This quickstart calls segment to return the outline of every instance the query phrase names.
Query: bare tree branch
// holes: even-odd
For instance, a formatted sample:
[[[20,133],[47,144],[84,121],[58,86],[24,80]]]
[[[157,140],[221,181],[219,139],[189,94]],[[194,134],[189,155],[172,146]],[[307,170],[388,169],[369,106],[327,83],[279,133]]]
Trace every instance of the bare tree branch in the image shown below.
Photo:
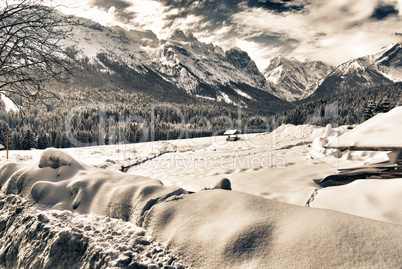
[[[14,103],[18,103],[11,96],[18,96],[30,102],[40,99],[54,96],[54,93],[49,90],[44,86],[54,80],[60,81],[66,78],[66,74],[72,74],[75,69],[76,62],[74,58],[74,54],[66,50],[62,42],[68,37],[71,30],[71,24],[66,17],[59,14],[54,8],[43,5],[43,0],[22,0],[15,4],[10,4],[6,1],[4,8],[0,12],[0,91],[7,93]]]

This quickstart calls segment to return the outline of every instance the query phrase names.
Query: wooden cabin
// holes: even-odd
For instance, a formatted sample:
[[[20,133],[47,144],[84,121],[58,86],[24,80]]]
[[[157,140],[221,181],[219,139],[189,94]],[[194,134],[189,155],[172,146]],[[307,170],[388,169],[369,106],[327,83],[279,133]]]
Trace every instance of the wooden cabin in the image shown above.
[[[242,132],[238,130],[228,130],[223,134],[226,135],[227,135],[226,141],[235,141],[240,140],[240,137],[238,135]]]

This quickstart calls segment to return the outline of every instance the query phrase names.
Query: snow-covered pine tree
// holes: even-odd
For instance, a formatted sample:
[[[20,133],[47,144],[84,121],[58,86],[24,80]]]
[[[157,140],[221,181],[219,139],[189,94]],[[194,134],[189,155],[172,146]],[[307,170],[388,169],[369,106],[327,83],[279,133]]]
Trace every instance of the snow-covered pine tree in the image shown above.
[[[0,144],[2,144],[5,148],[6,146],[7,136],[7,132],[9,128],[9,126],[4,120],[0,120]]]
[[[394,106],[395,108],[396,103],[393,103],[386,95],[382,100],[376,101],[370,100],[366,106],[365,109],[364,115],[364,119],[367,120],[371,118],[379,113],[384,113],[389,112]]]
[[[378,103],[377,109],[378,113],[385,113],[390,111],[393,107],[391,100],[386,96]]]
[[[365,109],[364,116],[364,120],[367,120],[371,118],[375,115],[375,114],[374,110],[375,112],[376,105],[373,100],[370,100],[366,106]]]
[[[30,129],[26,129],[23,133],[23,135],[21,143],[21,149],[25,150],[29,150],[29,149],[37,147],[36,146],[36,140],[33,134]]]

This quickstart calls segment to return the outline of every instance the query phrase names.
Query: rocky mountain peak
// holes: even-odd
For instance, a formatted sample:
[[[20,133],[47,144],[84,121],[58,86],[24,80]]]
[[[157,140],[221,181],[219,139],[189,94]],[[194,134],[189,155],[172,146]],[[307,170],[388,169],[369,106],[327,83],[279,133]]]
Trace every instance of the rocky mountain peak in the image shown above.
[[[185,42],[189,42],[189,38],[184,34],[184,32],[178,29],[176,29],[172,34],[170,37],[170,40],[175,41]],[[191,36],[193,37],[192,34]]]
[[[155,33],[150,30],[141,31],[137,30],[129,30],[128,32],[128,36],[131,37],[132,40],[136,40],[149,39],[155,41],[159,41],[159,40]]]
[[[269,65],[264,71],[264,73],[269,71],[280,66],[281,65],[290,65],[295,62],[300,62],[295,58],[289,58],[289,59],[284,57],[280,55],[280,56],[275,57],[270,60],[270,64]]]
[[[254,61],[249,57],[248,53],[244,51],[239,48],[232,48],[225,52],[226,59],[232,64],[232,65],[241,69],[250,71],[254,74],[261,74],[256,65]]]
[[[271,59],[269,66],[264,71],[264,75],[268,84],[271,88],[273,94],[282,99],[286,99],[288,101],[296,101],[307,97],[314,92],[309,90],[309,86],[324,76],[331,72],[333,68],[321,62],[313,61],[302,62],[295,58],[288,58],[281,56]]]

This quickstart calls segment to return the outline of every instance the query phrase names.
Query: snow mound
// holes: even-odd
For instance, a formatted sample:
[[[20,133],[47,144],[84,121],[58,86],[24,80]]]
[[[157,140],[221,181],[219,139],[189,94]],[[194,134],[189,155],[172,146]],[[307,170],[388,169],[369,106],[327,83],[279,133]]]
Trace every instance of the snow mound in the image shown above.
[[[364,180],[357,180],[346,185],[321,189],[318,193],[311,205],[312,207],[330,209],[355,215],[378,220],[395,223],[402,224],[402,209],[400,206],[402,202],[402,180],[400,179],[377,180],[371,179],[366,179]]]
[[[338,145],[339,143],[340,137],[342,137],[350,132],[349,126],[341,126],[336,128],[332,128],[331,125],[327,125],[323,135],[317,137],[313,140],[309,154],[312,159],[323,159],[327,156],[329,156],[341,159],[345,161],[359,161],[364,163],[371,162],[380,162],[389,160],[388,152],[383,151],[354,150],[341,150],[336,147],[328,147],[328,145]]]
[[[341,126],[337,128],[333,128],[329,123],[325,128],[323,135],[316,137],[313,141],[311,147],[310,155],[311,157],[316,159],[321,158],[327,155],[338,157],[342,156],[338,149],[329,149],[325,148],[326,144],[330,141],[334,141],[338,139],[339,135],[341,135],[347,131],[347,126]]]
[[[82,168],[80,164],[74,159],[71,156],[64,152],[53,148],[49,148],[45,150],[44,150],[40,157],[39,165],[38,163],[39,168],[52,167],[50,168],[56,169],[60,167],[61,166],[73,166],[77,168],[78,169]]]
[[[39,163],[32,166],[12,163],[7,163],[0,168],[0,185],[1,191],[7,194],[17,194],[54,209],[67,210],[83,214],[94,213],[127,220],[140,221],[141,217],[150,206],[173,195],[177,195],[187,192],[180,188],[163,186],[160,180],[133,175],[128,175],[107,170],[83,165],[61,150],[49,149],[42,153]]]
[[[283,137],[287,137],[297,139],[307,138],[310,139],[322,134],[322,127],[308,124],[304,125],[283,124],[274,130],[277,136],[283,138]]]
[[[366,149],[367,148],[383,148],[387,149],[392,148],[402,148],[402,141],[399,136],[402,132],[402,106],[393,109],[387,113],[381,113],[363,123],[352,130],[341,136],[337,140],[331,141],[327,144],[327,147],[344,148],[354,148],[357,150],[360,148]]]
[[[362,218],[333,211],[301,207],[282,203],[243,193],[223,190],[208,190],[185,196],[181,199],[177,199],[155,205],[146,216],[143,226],[155,235],[156,239],[166,242],[169,246],[183,254],[183,260],[192,261],[191,265],[196,268],[309,268],[317,266],[353,268],[380,267],[398,267],[402,261],[401,252],[402,226]]]

